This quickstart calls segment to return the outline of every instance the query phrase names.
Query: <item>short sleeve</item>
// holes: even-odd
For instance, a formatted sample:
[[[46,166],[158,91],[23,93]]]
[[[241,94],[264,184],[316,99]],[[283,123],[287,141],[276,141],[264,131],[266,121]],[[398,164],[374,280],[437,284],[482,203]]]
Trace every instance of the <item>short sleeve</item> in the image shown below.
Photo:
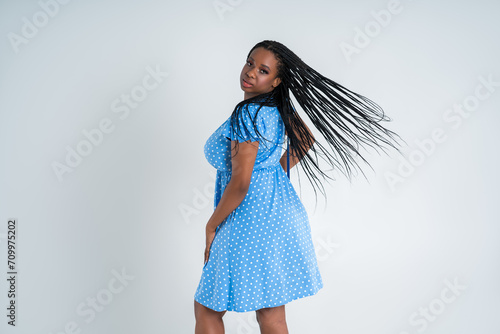
[[[258,113],[257,112],[258,107],[254,104],[249,104],[242,107],[240,111],[236,115],[237,117],[232,121],[230,120],[228,125],[229,139],[240,142],[249,141],[259,141],[260,136],[264,136],[265,127],[264,120],[262,114],[263,108],[260,109]],[[253,121],[255,119],[255,128],[253,123]]]

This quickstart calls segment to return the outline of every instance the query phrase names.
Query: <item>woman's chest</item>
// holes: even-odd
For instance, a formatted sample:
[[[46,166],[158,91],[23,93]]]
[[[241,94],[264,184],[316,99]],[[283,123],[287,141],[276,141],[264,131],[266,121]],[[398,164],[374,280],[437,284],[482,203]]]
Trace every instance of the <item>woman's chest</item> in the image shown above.
[[[205,157],[210,164],[215,168],[219,170],[226,171],[231,171],[231,158],[230,154],[231,148],[231,143],[230,138],[227,138],[228,135],[227,128],[229,122],[229,118],[209,137],[204,146],[204,153]]]

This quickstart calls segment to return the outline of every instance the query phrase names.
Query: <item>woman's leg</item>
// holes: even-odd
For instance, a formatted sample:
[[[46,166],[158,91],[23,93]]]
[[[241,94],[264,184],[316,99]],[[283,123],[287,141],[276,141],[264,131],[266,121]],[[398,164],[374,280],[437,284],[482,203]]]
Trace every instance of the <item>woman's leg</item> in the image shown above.
[[[195,334],[224,334],[224,324],[222,318],[226,312],[226,311],[219,312],[211,309],[199,303],[195,299],[194,304],[194,310],[196,322],[195,329]]]
[[[261,334],[288,334],[288,330],[286,320],[285,309],[285,305],[269,308],[264,308],[256,310],[256,317],[260,327]]]

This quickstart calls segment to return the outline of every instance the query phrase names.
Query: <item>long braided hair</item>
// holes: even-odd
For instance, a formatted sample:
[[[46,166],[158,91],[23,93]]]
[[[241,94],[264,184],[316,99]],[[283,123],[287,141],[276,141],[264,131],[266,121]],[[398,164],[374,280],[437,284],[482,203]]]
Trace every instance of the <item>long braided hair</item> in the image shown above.
[[[231,125],[239,129],[239,124],[237,120],[244,107],[248,114],[248,103],[258,103],[257,114],[262,106],[277,106],[284,124],[289,142],[290,155],[299,158],[301,165],[313,187],[317,198],[316,188],[320,189],[322,193],[326,197],[323,186],[316,175],[315,170],[325,179],[335,180],[322,171],[317,162],[318,153],[322,153],[333,170],[337,169],[351,181],[354,172],[358,169],[366,176],[356,161],[356,157],[360,157],[373,170],[370,164],[359,152],[359,144],[366,144],[376,150],[380,148],[387,154],[382,144],[386,144],[401,153],[394,143],[399,144],[395,137],[404,141],[400,136],[378,124],[382,121],[392,121],[389,117],[385,115],[381,107],[369,99],[352,91],[315,71],[284,45],[276,41],[265,40],[256,44],[248,53],[247,60],[254,49],[261,47],[272,52],[277,60],[278,66],[278,76],[281,80],[280,84],[270,92],[261,94],[242,101],[237,104],[231,115]],[[289,91],[293,94],[301,107],[332,149],[333,154],[311,135],[302,122],[290,98]],[[258,130],[254,120],[253,124],[257,134]],[[309,152],[313,152],[316,158],[314,160]]]

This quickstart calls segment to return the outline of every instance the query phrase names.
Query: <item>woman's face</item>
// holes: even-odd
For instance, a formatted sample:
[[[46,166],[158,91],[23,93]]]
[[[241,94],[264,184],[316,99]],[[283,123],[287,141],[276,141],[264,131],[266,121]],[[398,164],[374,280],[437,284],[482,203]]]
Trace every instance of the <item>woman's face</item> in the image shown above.
[[[245,100],[263,93],[271,92],[282,81],[276,77],[278,70],[277,68],[278,62],[272,52],[261,47],[260,47],[253,50],[247,60],[247,62],[243,67],[240,77],[240,84],[241,88],[244,92],[244,98]]]

